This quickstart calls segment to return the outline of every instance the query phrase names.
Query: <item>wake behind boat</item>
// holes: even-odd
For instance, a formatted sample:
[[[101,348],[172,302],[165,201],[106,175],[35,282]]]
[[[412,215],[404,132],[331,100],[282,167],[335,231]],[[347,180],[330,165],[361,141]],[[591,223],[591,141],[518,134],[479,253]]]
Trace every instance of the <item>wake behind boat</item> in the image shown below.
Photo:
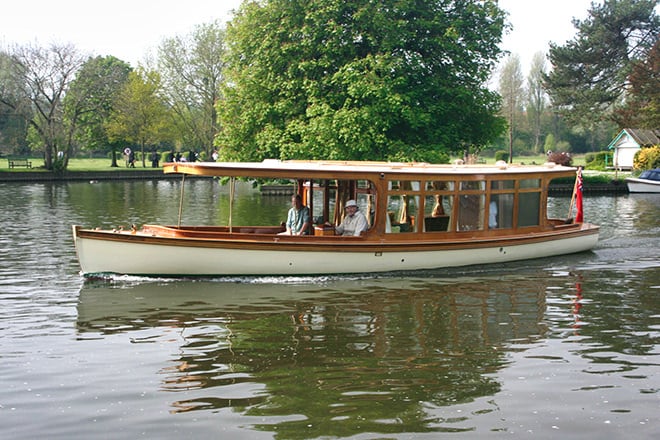
[[[660,193],[660,168],[650,170],[647,170],[641,173],[639,177],[635,178],[630,177],[625,179],[630,193]]]
[[[593,248],[598,240],[598,226],[581,221],[581,197],[577,197],[579,221],[547,218],[548,187],[552,179],[574,176],[576,169],[552,164],[541,166],[511,166],[500,162],[496,166],[411,163],[267,160],[259,163],[167,163],[163,172],[187,175],[229,178],[232,189],[236,178],[261,181],[289,179],[311,213],[314,234],[310,235],[282,235],[283,227],[278,225],[233,226],[230,212],[228,226],[145,225],[127,230],[100,230],[73,226],[74,241],[82,273],[87,276],[107,273],[141,275],[192,276],[346,274],[414,270],[508,262],[580,252]],[[355,201],[367,220],[367,230],[356,236],[338,235],[334,226],[343,221],[348,201]]]

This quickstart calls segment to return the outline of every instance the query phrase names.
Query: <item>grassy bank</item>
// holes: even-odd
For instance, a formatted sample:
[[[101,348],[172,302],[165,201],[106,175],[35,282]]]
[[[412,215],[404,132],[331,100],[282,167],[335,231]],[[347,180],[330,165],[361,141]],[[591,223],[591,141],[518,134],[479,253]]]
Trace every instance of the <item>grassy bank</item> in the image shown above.
[[[133,171],[137,172],[147,170],[155,170],[151,166],[151,162],[147,162],[143,169],[141,162],[136,162],[135,168],[130,168],[126,167],[124,160],[118,160],[118,167],[111,167],[111,160],[106,158],[75,158],[70,159],[67,171],[80,172],[100,172]],[[23,172],[27,171],[38,172],[45,172],[42,158],[28,158],[32,163],[32,168],[20,167],[9,169],[7,160],[3,159],[2,167],[0,165],[0,172]]]

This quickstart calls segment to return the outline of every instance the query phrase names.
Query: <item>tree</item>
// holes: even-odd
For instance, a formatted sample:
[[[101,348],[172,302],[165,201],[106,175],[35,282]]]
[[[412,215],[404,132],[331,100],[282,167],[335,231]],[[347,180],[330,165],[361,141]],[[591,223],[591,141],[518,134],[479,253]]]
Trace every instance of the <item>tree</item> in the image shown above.
[[[65,110],[67,118],[69,146],[70,149],[75,142],[92,151],[105,150],[109,148],[112,153],[111,167],[117,167],[116,155],[118,147],[116,143],[110,142],[106,128],[106,124],[111,113],[114,99],[120,92],[126,83],[131,68],[129,64],[112,56],[102,57],[98,56],[87,60],[78,73],[65,98]]]
[[[223,72],[225,60],[225,52],[224,31],[218,22],[197,26],[190,36],[165,39],[159,48],[158,66],[163,78],[163,90],[170,106],[176,115],[183,142],[198,150],[205,150],[210,157],[214,139],[219,132],[216,107],[220,99],[220,86],[223,80]]]
[[[29,153],[25,142],[27,135],[27,121],[22,112],[21,108],[25,107],[29,109],[30,105],[25,92],[24,85],[22,82],[17,82],[16,78],[11,74],[12,70],[13,59],[10,54],[0,51],[0,148],[3,148],[0,153],[7,154],[11,152],[15,152],[19,154],[25,154]]]
[[[549,59],[554,69],[545,77],[546,86],[553,103],[567,120],[591,130],[600,120],[611,118],[615,109],[622,101],[629,86],[628,77],[635,62],[647,58],[649,51],[657,41],[660,30],[660,20],[655,11],[657,0],[605,0],[602,5],[592,3],[587,20],[572,21],[577,30],[577,36],[563,46],[550,44]]]
[[[168,128],[168,111],[159,94],[161,88],[160,77],[158,73],[140,68],[129,73],[128,79],[124,86],[116,97],[110,117],[106,125],[110,141],[121,141],[138,144],[141,148],[142,164],[145,168],[145,146],[154,145],[169,137]]]
[[[502,110],[508,123],[509,162],[511,163],[513,159],[513,144],[517,120],[520,116],[522,112],[523,92],[523,79],[519,57],[514,54],[509,56],[503,67],[502,71],[500,75],[499,90],[503,101]]]
[[[631,127],[654,129],[660,128],[660,39],[649,53],[647,59],[634,62],[629,78],[631,89],[624,106],[619,110],[615,116],[620,128]]]
[[[219,109],[223,125],[221,154],[228,159],[257,160],[264,158],[368,159],[441,161],[449,152],[486,144],[503,130],[502,120],[496,114],[499,107],[499,97],[484,86],[499,54],[505,16],[496,1],[430,0],[385,2],[368,0],[312,0],[305,2],[266,0],[262,2],[244,2],[227,29],[229,53],[225,97]]]
[[[533,56],[529,74],[527,78],[527,113],[534,141],[534,152],[537,153],[540,151],[541,138],[542,118],[546,108],[546,96],[543,84],[543,76],[546,70],[545,55],[541,52],[537,52]]]
[[[62,150],[64,142],[64,122],[63,99],[70,85],[85,59],[72,45],[53,44],[47,48],[34,45],[14,46],[4,62],[6,70],[3,76],[4,82],[12,92],[0,95],[3,104],[22,116],[27,121],[33,138],[44,147],[44,167],[52,171],[56,154]]]

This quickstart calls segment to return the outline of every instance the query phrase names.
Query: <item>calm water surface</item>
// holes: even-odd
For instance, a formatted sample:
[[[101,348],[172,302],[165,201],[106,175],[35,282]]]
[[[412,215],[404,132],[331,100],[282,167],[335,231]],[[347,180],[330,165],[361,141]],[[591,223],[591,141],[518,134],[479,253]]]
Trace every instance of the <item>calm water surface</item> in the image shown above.
[[[600,243],[593,252],[516,264],[413,273],[350,277],[175,280],[119,277],[85,282],[79,276],[69,225],[112,227],[134,223],[177,223],[180,187],[177,181],[42,184],[1,184],[0,239],[0,353],[2,388],[0,395],[0,424],[3,439],[178,438],[287,439],[332,438],[371,439],[451,438],[660,438],[660,195],[633,195],[585,198],[586,219],[602,225]],[[183,223],[228,223],[227,189],[207,180],[187,182]],[[240,187],[234,224],[278,224],[286,214],[288,197],[262,197],[250,188]],[[558,216],[566,216],[569,198],[552,199],[552,211]]]

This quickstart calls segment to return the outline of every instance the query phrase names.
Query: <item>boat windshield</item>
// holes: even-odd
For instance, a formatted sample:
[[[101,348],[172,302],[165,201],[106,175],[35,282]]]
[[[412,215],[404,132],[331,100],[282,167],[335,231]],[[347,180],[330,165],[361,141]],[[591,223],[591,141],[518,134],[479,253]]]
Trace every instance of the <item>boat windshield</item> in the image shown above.
[[[657,181],[660,181],[660,169],[655,169],[651,170],[643,171],[639,178],[642,179]]]

